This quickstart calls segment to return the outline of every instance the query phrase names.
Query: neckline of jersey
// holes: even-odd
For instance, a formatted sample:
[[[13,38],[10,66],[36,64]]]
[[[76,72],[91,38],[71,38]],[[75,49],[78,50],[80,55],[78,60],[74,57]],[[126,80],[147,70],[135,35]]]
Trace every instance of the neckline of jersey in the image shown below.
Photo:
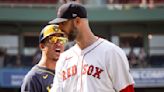
[[[98,38],[94,43],[82,50],[81,49],[77,44],[74,45],[76,50],[73,50],[77,53],[79,53],[79,55],[84,55],[89,52],[93,49],[98,45],[101,43],[102,43],[103,39],[99,37]]]

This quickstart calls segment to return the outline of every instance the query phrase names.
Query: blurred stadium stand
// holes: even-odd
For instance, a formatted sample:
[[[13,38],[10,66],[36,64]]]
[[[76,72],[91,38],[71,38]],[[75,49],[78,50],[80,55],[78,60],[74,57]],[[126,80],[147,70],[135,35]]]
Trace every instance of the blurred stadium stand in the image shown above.
[[[10,3],[17,4],[55,4],[59,1],[57,0],[0,0],[0,3],[5,3],[12,4]]]
[[[164,29],[164,0],[77,0],[85,5],[88,11],[88,16],[89,20],[94,33],[99,36],[107,39],[120,46],[124,50],[127,55],[131,69],[132,74],[136,82],[135,88],[136,92],[164,92]],[[39,33],[44,26],[51,20],[56,17],[57,8],[63,0],[0,0],[0,63],[0,92],[19,92],[20,88],[21,82],[24,76],[33,65],[38,62],[39,58],[35,61],[37,54],[38,50],[38,39]],[[143,48],[143,52],[139,51]],[[129,53],[133,53],[133,56]]]

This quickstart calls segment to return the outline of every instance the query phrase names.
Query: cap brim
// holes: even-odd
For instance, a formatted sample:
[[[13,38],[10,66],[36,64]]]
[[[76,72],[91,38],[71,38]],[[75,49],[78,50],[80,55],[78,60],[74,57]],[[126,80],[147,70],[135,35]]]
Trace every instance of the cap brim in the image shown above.
[[[61,18],[57,18],[49,22],[49,24],[57,24],[68,20],[69,19]]]
[[[53,33],[52,33],[42,38],[39,42],[41,42],[45,39],[50,36],[52,36],[56,34],[65,34],[62,32],[55,32]]]

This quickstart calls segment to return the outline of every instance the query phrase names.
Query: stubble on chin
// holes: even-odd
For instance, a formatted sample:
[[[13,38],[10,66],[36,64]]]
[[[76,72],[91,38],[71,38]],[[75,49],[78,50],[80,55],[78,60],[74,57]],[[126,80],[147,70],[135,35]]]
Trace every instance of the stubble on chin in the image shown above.
[[[68,36],[68,40],[70,41],[74,41],[76,39],[78,32],[77,28],[73,27]]]

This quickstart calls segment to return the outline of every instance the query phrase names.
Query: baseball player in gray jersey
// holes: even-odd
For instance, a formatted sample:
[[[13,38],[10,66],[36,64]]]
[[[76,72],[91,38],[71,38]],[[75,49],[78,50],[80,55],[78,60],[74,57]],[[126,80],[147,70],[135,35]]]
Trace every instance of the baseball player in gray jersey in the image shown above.
[[[127,58],[125,54],[122,49],[110,42],[102,38],[100,38],[96,36],[92,33],[88,23],[87,14],[85,7],[80,4],[73,2],[65,4],[59,7],[57,14],[57,18],[49,22],[51,24],[59,24],[60,29],[65,33],[70,41],[71,41],[75,40],[76,44],[73,47],[61,54],[61,56],[58,61],[56,67],[56,75],[54,79],[54,83],[52,89],[51,87],[51,92],[134,92],[134,81],[129,71],[129,66]]]

